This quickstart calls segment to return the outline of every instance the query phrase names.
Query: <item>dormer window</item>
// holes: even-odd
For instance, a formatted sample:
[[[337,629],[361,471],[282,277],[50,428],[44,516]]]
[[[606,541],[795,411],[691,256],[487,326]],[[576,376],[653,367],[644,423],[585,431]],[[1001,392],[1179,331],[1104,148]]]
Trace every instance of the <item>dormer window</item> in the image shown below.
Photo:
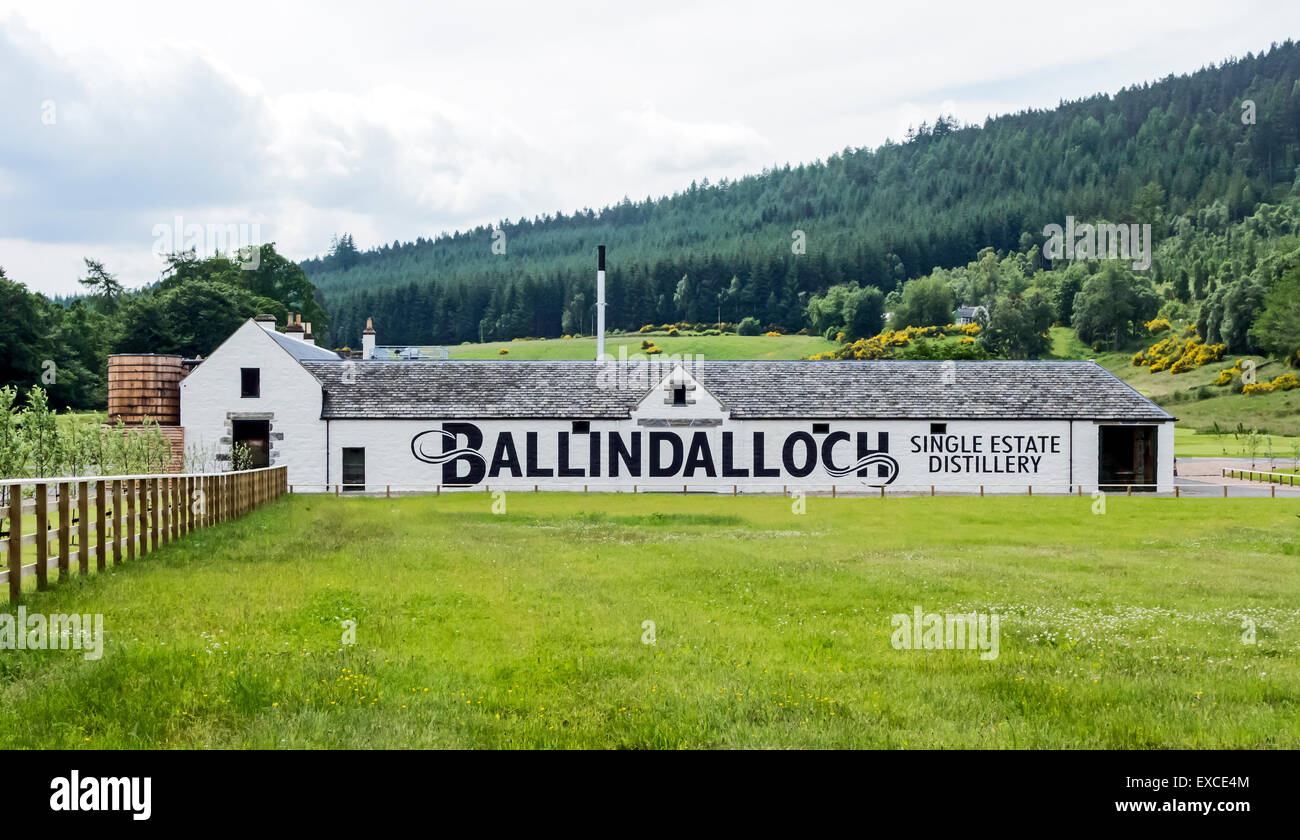
[[[695,400],[692,393],[696,386],[694,382],[668,380],[663,386],[666,393],[664,401],[666,405],[679,406],[685,406],[694,404]]]

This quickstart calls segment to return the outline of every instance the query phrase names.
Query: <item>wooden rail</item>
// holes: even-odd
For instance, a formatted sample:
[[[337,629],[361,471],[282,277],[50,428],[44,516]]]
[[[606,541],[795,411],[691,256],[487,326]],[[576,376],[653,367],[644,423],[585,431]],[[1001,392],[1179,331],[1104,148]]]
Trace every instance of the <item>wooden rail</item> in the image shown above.
[[[8,525],[0,542],[0,557],[7,557],[7,565],[0,573],[0,584],[8,583],[10,602],[20,600],[23,578],[36,576],[38,591],[48,588],[50,570],[56,570],[59,582],[68,578],[74,562],[78,575],[89,574],[91,556],[97,571],[105,571],[110,561],[119,566],[124,556],[132,561],[194,530],[233,519],[276,498],[288,489],[286,466],[228,473],[106,476],[40,479],[7,479],[0,482],[8,495],[8,504],[0,513]],[[24,534],[25,518],[34,513],[35,531]],[[32,562],[24,562],[24,547],[35,546]],[[50,528],[51,507],[58,521]],[[31,489],[32,499],[24,499],[24,491]],[[58,551],[49,551],[53,542]]]
[[[691,485],[658,483],[604,486],[576,483],[552,483],[543,491],[537,483],[495,482],[474,485],[456,484],[300,484],[288,486],[288,493],[372,496],[441,494],[445,492],[573,492],[633,493],[726,495],[739,496],[743,485],[745,495],[790,495],[793,491],[808,496],[850,497],[879,496],[999,496],[1025,495],[1031,497],[1085,496],[1097,492],[1112,495],[1184,498],[1203,498],[1211,495],[1232,498],[1228,490],[1242,485],[1198,481],[1190,484],[1061,483],[1048,481],[1030,484],[949,482],[944,485],[896,483],[884,486],[868,484],[768,484],[764,483]],[[1282,474],[1286,479],[1297,479],[1292,485],[1300,490],[1300,475]],[[1285,489],[1289,484],[1284,481],[1279,484]],[[1232,471],[1240,476],[1247,471]]]
[[[1244,480],[1264,482],[1274,484],[1293,487],[1297,486],[1297,480],[1300,479],[1300,474],[1292,473],[1284,473],[1254,470],[1245,470],[1221,468],[1222,477],[1233,478]]]

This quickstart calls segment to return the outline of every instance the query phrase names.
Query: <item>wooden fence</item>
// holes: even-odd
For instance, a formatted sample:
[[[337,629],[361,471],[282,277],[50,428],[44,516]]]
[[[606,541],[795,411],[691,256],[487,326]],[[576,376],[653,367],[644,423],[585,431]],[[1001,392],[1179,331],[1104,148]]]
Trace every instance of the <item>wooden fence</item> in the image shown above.
[[[75,561],[78,574],[88,574],[92,557],[97,570],[104,571],[110,560],[114,565],[146,554],[194,530],[233,519],[280,496],[287,488],[287,467],[282,466],[238,472],[207,474],[175,474],[3,480],[0,485],[7,493],[8,503],[0,513],[8,527],[0,532],[0,549],[7,558],[7,568],[0,572],[0,584],[7,581],[11,603],[20,599],[23,578],[35,576],[38,591],[49,587],[49,572],[56,569],[59,582],[67,578]],[[35,526],[31,534],[23,531],[29,515],[34,515]],[[24,563],[25,547],[34,547],[27,559]],[[26,490],[33,491],[30,499],[23,498]]]
[[[1255,470],[1248,470],[1221,468],[1222,477],[1235,478],[1250,481],[1264,482],[1294,487],[1300,486],[1300,474],[1274,472]]]

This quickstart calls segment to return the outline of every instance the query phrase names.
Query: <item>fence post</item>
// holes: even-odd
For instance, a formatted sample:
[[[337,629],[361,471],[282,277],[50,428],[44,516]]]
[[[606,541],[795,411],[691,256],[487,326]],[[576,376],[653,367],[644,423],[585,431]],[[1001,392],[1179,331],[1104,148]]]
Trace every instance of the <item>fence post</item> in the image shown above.
[[[113,503],[112,507],[113,513],[113,565],[121,565],[122,532],[121,534],[123,491],[121,479],[113,479]]]
[[[1175,496],[1176,498],[1180,498],[1180,486],[1176,485],[1175,486]]]
[[[150,551],[156,551],[160,545],[162,505],[162,484],[160,479],[155,477],[151,480],[152,489],[151,512]]]
[[[78,482],[78,570],[80,574],[85,575],[89,573],[89,487],[87,481]]]
[[[137,515],[136,508],[138,488],[138,480],[129,478],[126,483],[126,496],[127,500],[126,523],[127,540],[126,545],[127,561],[134,560],[136,553],[136,535]]]
[[[96,482],[96,566],[98,572],[106,569],[106,532],[107,526],[106,509],[106,485],[103,479]]]
[[[1226,498],[1228,497],[1228,486],[1225,484],[1223,487],[1223,497]]]
[[[172,520],[171,504],[170,479],[165,477],[159,479],[160,517],[160,545],[165,546],[170,542],[170,532]]]
[[[984,485],[980,484],[980,497],[984,497]]]
[[[136,509],[137,524],[136,528],[137,548],[137,557],[142,558],[148,551],[148,509],[149,479],[137,479],[135,483]]]
[[[188,534],[192,529],[190,518],[190,505],[191,489],[194,479],[190,476],[180,476],[178,480],[178,535]]]
[[[35,491],[35,510],[37,529],[37,590],[45,590],[48,585],[48,550],[49,546],[48,525],[48,486],[43,483],[37,483]]]
[[[58,530],[59,550],[58,564],[60,581],[64,580],[69,573],[70,559],[70,525],[71,519],[70,506],[70,483],[61,481],[58,486],[58,506],[59,526]]]
[[[9,509],[8,513],[9,523],[8,552],[9,584],[10,603],[15,603],[21,598],[22,576],[22,484],[15,484],[9,487]],[[16,632],[25,633],[27,628],[17,628]]]

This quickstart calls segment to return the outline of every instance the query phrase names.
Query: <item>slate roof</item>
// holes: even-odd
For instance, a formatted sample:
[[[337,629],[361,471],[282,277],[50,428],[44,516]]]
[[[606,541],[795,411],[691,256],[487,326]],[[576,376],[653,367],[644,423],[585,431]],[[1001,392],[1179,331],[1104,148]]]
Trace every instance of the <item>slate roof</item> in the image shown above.
[[[341,358],[335,353],[325,348],[308,344],[301,340],[292,338],[278,332],[266,331],[266,333],[297,360],[301,362],[314,360],[319,361],[337,361]]]
[[[738,419],[950,419],[1053,419],[1167,421],[1173,417],[1096,363],[1084,361],[777,361],[704,361],[683,366]],[[419,362],[354,361],[349,363],[304,361],[302,365],[322,382],[325,394],[322,416],[327,419],[624,418],[673,367],[662,364],[658,372],[618,388],[617,364],[588,361],[489,361]],[[945,364],[951,365],[953,384],[943,385]],[[625,374],[636,369],[635,364],[623,366]]]

